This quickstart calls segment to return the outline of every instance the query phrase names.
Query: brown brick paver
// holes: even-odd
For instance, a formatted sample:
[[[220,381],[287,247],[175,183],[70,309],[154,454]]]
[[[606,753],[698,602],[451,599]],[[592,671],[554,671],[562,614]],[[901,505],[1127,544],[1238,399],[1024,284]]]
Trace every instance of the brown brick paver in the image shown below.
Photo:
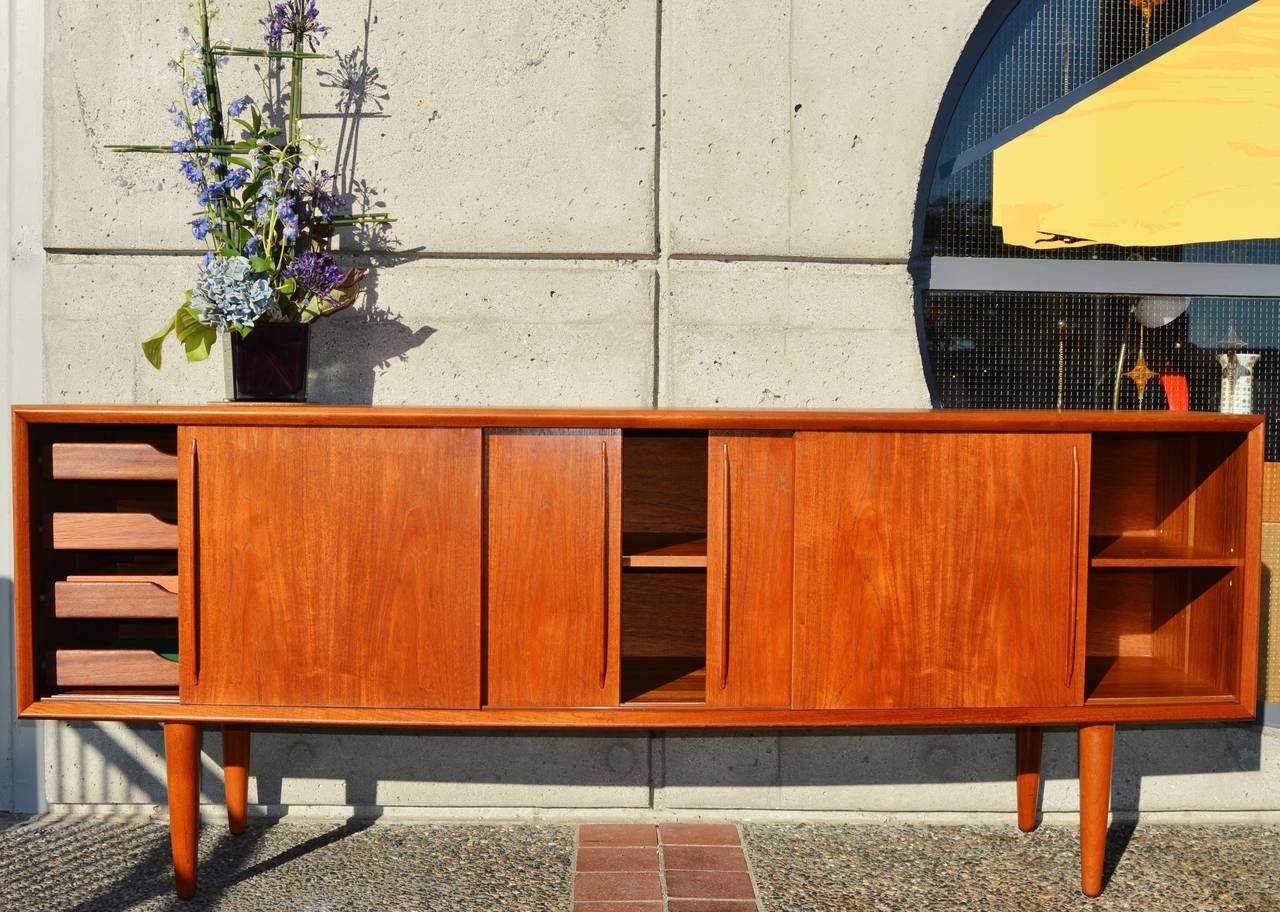
[[[575,873],[574,912],[758,912],[760,906],[737,828],[726,824],[664,824],[657,827],[645,825],[585,825],[579,828],[579,843]]]

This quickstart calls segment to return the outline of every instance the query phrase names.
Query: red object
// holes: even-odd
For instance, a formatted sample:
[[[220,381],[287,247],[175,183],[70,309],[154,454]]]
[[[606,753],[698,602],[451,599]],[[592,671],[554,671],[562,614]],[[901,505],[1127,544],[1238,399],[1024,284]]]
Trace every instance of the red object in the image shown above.
[[[1186,376],[1181,374],[1162,374],[1161,380],[1170,411],[1189,411],[1189,388]]]

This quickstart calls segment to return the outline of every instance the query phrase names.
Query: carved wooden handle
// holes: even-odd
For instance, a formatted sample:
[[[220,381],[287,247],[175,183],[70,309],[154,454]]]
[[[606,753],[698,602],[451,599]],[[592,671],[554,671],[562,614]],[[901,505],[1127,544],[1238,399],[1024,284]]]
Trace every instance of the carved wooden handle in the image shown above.
[[[602,507],[603,525],[603,551],[601,569],[602,604],[603,610],[602,624],[603,634],[600,673],[600,687],[604,689],[607,678],[609,651],[609,567],[610,560],[609,536],[609,482],[608,441],[601,441],[601,458],[603,503]]]
[[[180,661],[186,661],[191,663],[193,681],[198,681],[200,670],[199,625],[200,589],[198,491],[198,449],[197,438],[193,435],[191,439],[189,457],[189,480],[187,514],[191,529],[188,543],[192,553],[188,556],[190,572],[190,598],[191,610],[187,619],[192,627],[190,641],[193,647],[190,656],[180,656]]]
[[[1073,471],[1073,508],[1071,532],[1072,538],[1072,548],[1070,597],[1071,601],[1068,657],[1066,680],[1068,688],[1072,684],[1076,662],[1078,619],[1079,542],[1080,504],[1080,471],[1078,445],[1073,445],[1072,451]]]
[[[724,442],[723,447],[722,482],[722,527],[721,531],[723,546],[722,561],[721,612],[721,672],[720,691],[726,690],[729,674],[730,647],[729,643],[730,629],[730,601],[729,597],[731,548],[730,527],[730,458],[728,444]]]

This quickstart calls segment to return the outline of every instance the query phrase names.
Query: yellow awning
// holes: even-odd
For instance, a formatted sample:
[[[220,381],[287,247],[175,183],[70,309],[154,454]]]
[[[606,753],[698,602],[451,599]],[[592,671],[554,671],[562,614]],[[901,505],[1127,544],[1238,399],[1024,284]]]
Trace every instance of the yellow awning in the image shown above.
[[[993,223],[1003,229],[1005,243],[1039,249],[1100,243],[1128,246],[1153,246],[1280,237],[1280,0],[1259,0],[999,147],[993,153]]]

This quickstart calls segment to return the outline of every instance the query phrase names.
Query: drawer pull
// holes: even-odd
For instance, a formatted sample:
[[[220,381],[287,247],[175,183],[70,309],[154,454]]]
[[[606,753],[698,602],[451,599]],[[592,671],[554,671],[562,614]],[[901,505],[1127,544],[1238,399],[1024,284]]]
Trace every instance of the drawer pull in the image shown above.
[[[54,583],[54,616],[60,618],[99,618],[174,619],[178,617],[177,577],[74,577]]]
[[[52,517],[51,544],[54,549],[117,550],[175,550],[178,545],[178,527],[149,513],[54,513]]]
[[[165,452],[152,443],[142,442],[124,443],[52,443],[49,464],[51,477],[56,480],[140,480],[173,481],[177,479],[177,459],[175,454]]]
[[[61,649],[54,652],[54,675],[56,685],[60,687],[139,687],[143,686],[174,687],[178,686],[178,663],[165,658],[153,651],[145,649]]]

